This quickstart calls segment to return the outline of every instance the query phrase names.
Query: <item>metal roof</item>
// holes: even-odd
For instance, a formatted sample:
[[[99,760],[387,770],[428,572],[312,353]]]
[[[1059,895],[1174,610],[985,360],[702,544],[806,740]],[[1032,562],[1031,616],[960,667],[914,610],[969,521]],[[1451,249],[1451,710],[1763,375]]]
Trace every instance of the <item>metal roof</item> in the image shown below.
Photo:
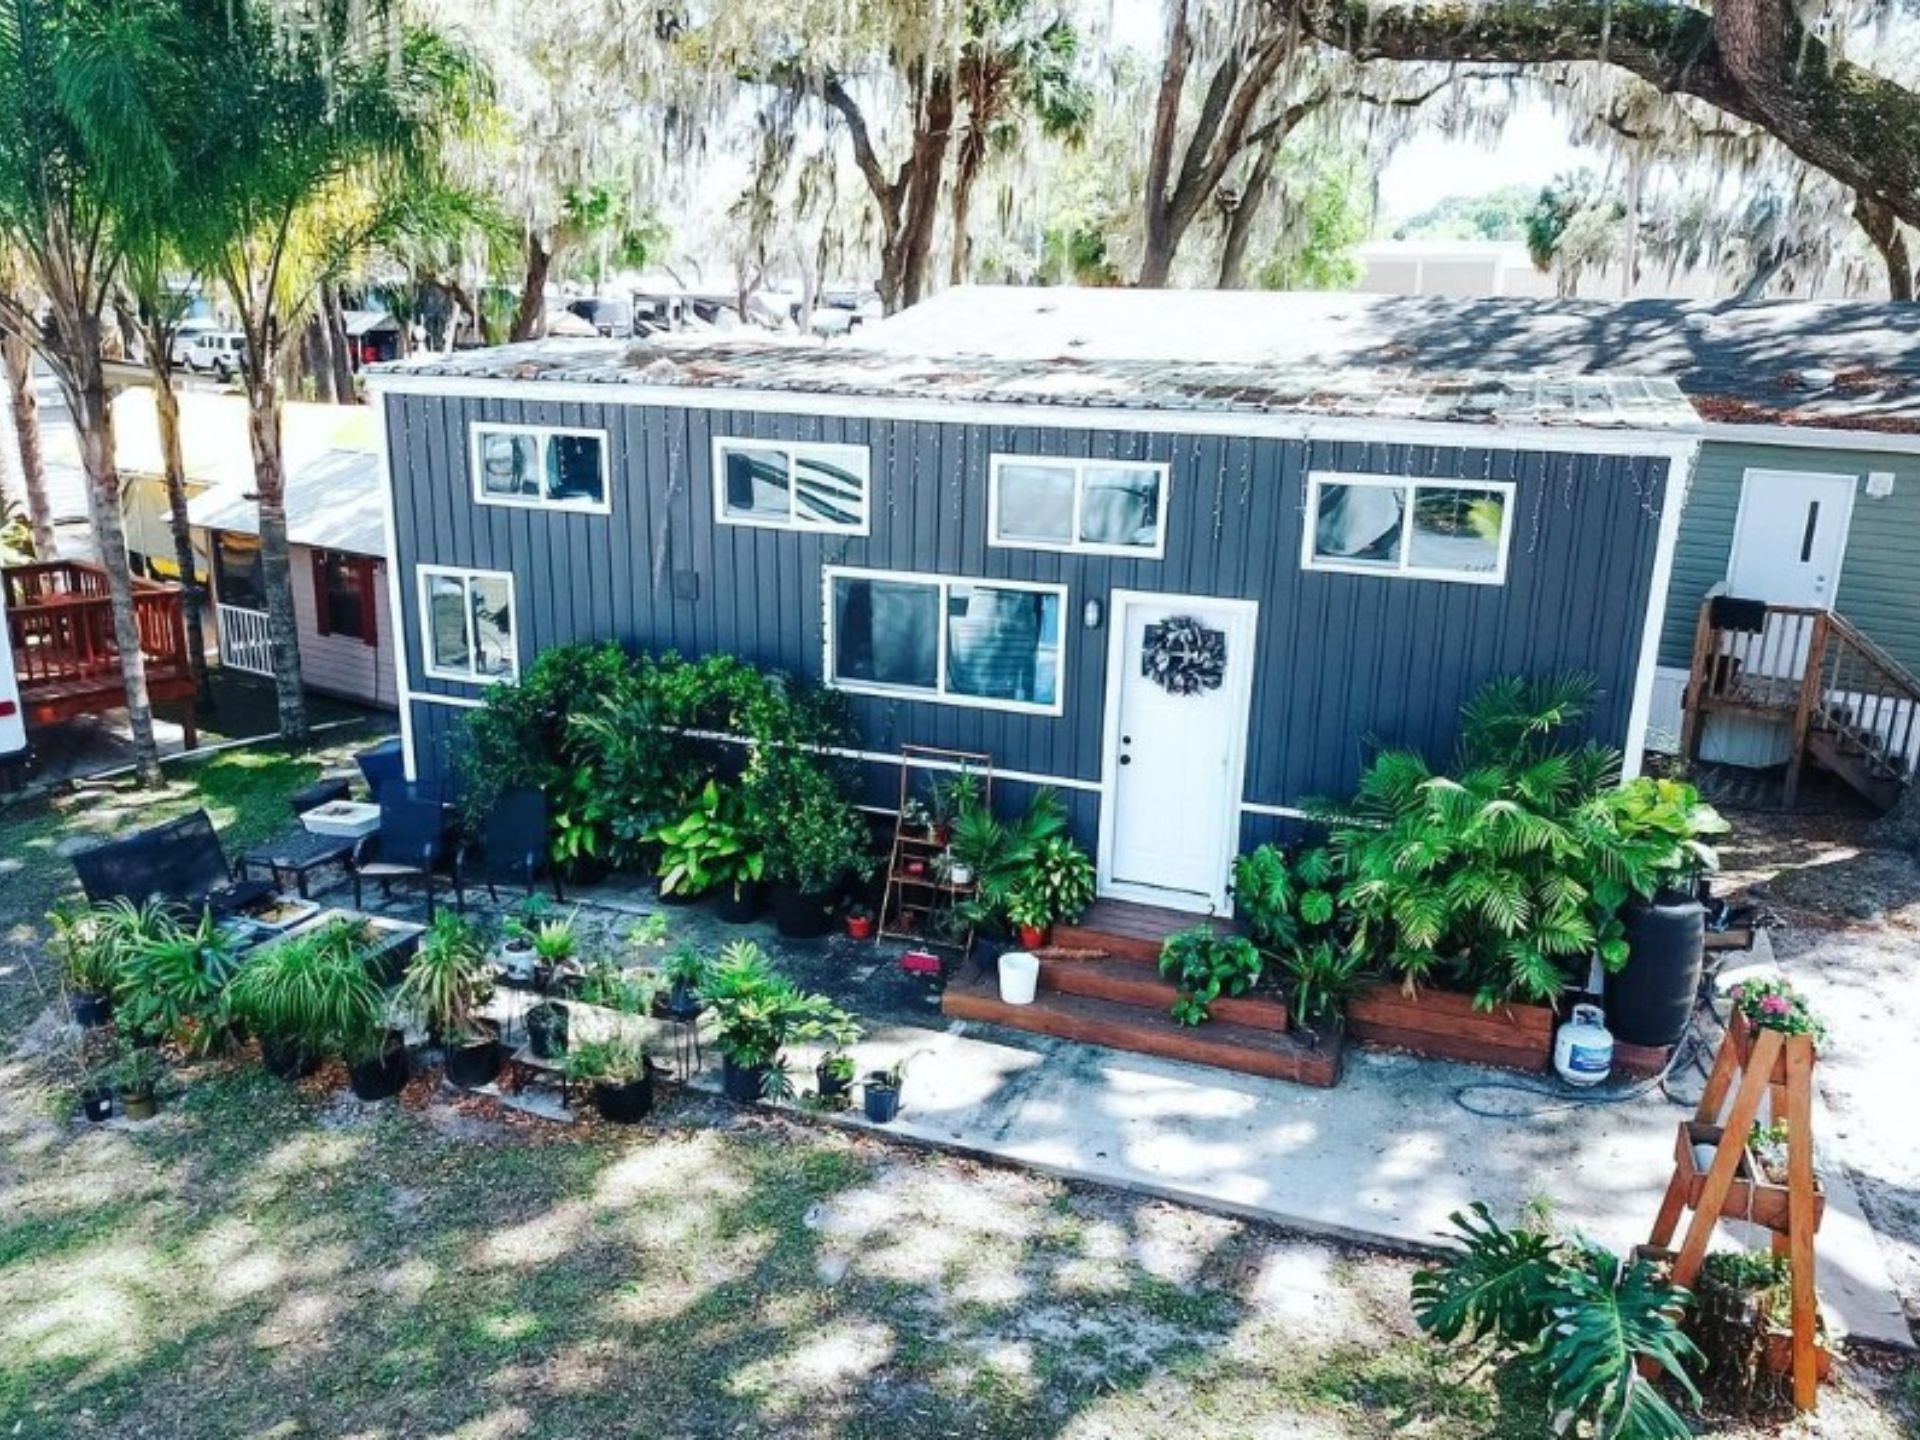
[[[285,497],[290,541],[294,544],[384,558],[386,549],[382,490],[384,482],[379,455],[365,451],[334,448],[287,472]],[[189,501],[190,520],[195,527],[258,534],[258,503],[252,496],[250,480],[224,482]]]

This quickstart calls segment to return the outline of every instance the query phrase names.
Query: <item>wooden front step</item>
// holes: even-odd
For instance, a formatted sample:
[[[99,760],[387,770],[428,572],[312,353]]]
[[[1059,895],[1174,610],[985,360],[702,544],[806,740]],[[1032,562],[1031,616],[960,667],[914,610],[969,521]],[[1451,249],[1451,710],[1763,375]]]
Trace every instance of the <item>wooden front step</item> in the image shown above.
[[[1096,901],[1074,924],[1054,926],[1053,941],[1057,947],[1096,950],[1124,959],[1157,962],[1165,940],[1174,933],[1204,924],[1226,933],[1234,928],[1231,922],[1214,917],[1124,901],[1105,899]]]
[[[1325,1039],[1280,1033],[1217,1019],[1197,1028],[1178,1025],[1163,1011],[1057,990],[1042,991],[1030,1005],[1010,1005],[1000,1000],[996,979],[988,977],[949,985],[942,999],[942,1012],[952,1018],[993,1023],[1073,1041],[1321,1087],[1332,1087],[1339,1077],[1342,1043],[1338,1034]]]
[[[1816,730],[1808,734],[1806,744],[1808,754],[1883,811],[1892,809],[1898,802],[1903,787],[1901,781],[1878,772],[1867,758],[1844,747],[1839,738],[1828,732]]]
[[[1040,952],[1039,986],[1044,991],[1082,996],[1167,1014],[1179,996],[1176,987],[1162,979],[1153,963],[1113,956],[1098,957],[1057,950]],[[1267,996],[1248,996],[1217,999],[1210,1008],[1214,1021],[1282,1034],[1288,1030],[1288,1007],[1283,999]]]

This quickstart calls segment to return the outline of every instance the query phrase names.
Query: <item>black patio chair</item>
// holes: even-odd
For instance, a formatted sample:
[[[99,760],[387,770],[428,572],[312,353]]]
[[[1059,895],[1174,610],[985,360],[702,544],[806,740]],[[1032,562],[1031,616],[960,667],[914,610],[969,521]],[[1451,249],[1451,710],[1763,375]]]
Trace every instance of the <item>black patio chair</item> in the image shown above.
[[[548,875],[556,900],[565,901],[560,876],[551,863],[551,837],[548,807],[541,791],[531,788],[518,788],[503,793],[488,812],[477,839],[463,845],[457,867],[465,883],[484,882],[491,898],[497,900],[496,881],[521,885],[530,896],[541,873]]]
[[[93,902],[122,898],[137,904],[157,896],[197,912],[205,907],[220,915],[233,914],[259,904],[274,892],[268,881],[246,879],[228,862],[208,813],[203,810],[74,855],[73,865],[88,899]]]
[[[381,800],[383,791],[390,782],[405,782],[405,765],[404,752],[400,739],[390,739],[357,753],[356,760],[368,787],[370,797],[375,804]]]
[[[464,913],[464,888],[457,850],[449,845],[447,811],[435,795],[424,787],[404,782],[386,784],[380,798],[380,830],[362,838],[355,846],[351,864],[355,909],[363,908],[363,880],[378,880],[384,896],[396,880],[416,881],[424,885],[429,922],[434,918],[436,871],[443,860],[452,860],[450,878],[458,911]]]

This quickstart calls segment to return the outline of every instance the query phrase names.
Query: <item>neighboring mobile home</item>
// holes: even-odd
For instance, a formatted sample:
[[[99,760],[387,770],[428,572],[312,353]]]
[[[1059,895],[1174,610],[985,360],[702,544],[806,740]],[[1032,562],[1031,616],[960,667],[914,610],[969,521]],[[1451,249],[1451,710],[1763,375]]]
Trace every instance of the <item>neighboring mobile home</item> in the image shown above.
[[[1662,379],[1500,377],[1473,365],[1442,373],[1395,363],[1307,365],[1294,326],[1261,326],[1257,304],[1314,297],[1190,296],[1177,324],[1168,297],[1115,292],[956,291],[842,344],[554,342],[427,358],[374,373],[391,473],[392,603],[401,626],[401,715],[413,774],[451,788],[467,712],[551,645],[598,639],[693,654],[729,652],[838,687],[853,699],[874,801],[884,802],[903,742],[987,751],[1010,787],[1057,786],[1098,857],[1101,893],[1193,910],[1223,907],[1230,857],[1319,797],[1349,791],[1373,742],[1449,747],[1461,703],[1490,676],[1580,670],[1599,682],[1592,733],[1639,756],[1685,481],[1696,445],[1678,388]]]

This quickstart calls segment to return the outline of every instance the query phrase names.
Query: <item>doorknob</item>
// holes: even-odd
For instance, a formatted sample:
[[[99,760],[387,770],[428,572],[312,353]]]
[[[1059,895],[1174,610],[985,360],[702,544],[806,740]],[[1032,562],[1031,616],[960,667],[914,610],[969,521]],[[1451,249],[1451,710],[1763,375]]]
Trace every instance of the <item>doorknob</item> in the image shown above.
[[[1119,759],[1119,764],[1123,766],[1131,764],[1131,755],[1122,755]]]

